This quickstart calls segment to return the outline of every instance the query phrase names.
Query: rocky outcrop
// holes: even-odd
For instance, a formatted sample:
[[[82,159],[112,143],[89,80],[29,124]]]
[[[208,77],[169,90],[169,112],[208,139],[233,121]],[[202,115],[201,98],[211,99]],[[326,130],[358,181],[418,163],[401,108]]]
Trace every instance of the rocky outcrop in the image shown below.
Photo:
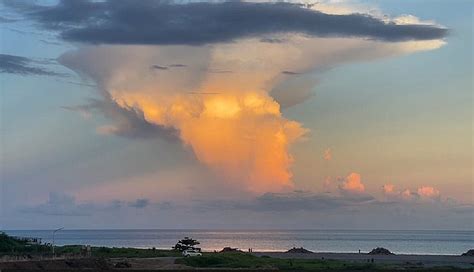
[[[471,249],[466,252],[460,255],[463,256],[474,256],[474,249]]]
[[[117,268],[130,268],[131,266],[131,264],[125,261],[121,261],[121,262],[116,263],[114,267]]]
[[[304,247],[297,248],[295,247],[291,249],[285,252],[288,253],[303,253],[305,254],[309,253],[313,253],[313,252],[303,248]]]
[[[395,254],[391,252],[387,249],[381,247],[377,247],[379,248],[376,248],[369,252],[368,254],[373,255],[393,255]]]
[[[225,247],[219,252],[243,252],[237,248]]]

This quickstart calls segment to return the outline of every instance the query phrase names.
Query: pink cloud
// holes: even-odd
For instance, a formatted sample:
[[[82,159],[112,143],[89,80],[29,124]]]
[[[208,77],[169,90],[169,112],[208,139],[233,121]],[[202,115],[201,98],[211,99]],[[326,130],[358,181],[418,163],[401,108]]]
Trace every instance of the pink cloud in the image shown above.
[[[412,198],[412,194],[410,190],[408,189],[406,189],[400,193],[402,198],[407,199],[408,199]]]
[[[418,188],[417,192],[420,197],[429,198],[436,198],[440,196],[440,192],[436,188],[429,186],[423,186]]]
[[[383,190],[384,194],[388,194],[390,195],[396,193],[395,190],[395,186],[392,184],[387,184],[383,185]]]
[[[336,184],[333,180],[331,176],[327,176],[324,181],[323,186],[325,192],[333,192],[336,188],[337,190],[337,186]]]
[[[354,172],[347,176],[341,187],[342,190],[353,192],[363,192],[365,191],[365,187],[363,183],[361,182],[361,178],[360,174]]]
[[[331,149],[329,148],[327,148],[324,153],[324,157],[323,155],[324,160],[328,161],[332,160],[332,156]]]
[[[384,194],[388,197],[393,197],[402,199],[407,200],[415,200],[440,199],[440,191],[432,186],[422,186],[417,189],[413,191],[409,189],[406,189],[401,191],[395,190],[395,186],[392,184],[385,184],[383,187]]]

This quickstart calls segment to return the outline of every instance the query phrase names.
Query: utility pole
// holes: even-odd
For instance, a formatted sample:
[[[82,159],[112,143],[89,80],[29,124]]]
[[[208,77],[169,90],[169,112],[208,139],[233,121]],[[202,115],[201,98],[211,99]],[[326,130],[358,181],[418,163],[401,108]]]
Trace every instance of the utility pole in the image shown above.
[[[53,260],[55,257],[55,234],[56,232],[64,229],[64,227],[63,227],[53,230],[53,235],[52,246],[53,256]]]

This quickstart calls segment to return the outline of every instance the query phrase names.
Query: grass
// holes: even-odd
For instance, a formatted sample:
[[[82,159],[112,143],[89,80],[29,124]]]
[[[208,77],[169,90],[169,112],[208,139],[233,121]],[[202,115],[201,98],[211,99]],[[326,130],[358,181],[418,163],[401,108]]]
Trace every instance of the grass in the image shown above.
[[[92,257],[103,258],[109,258],[124,257],[137,258],[160,257],[177,257],[182,255],[179,252],[168,250],[125,248],[94,247],[92,246],[91,251]],[[30,245],[25,241],[9,236],[4,233],[0,232],[0,256],[5,255],[41,255],[45,256],[52,255],[52,247],[44,244],[38,245]],[[55,246],[55,252],[57,255],[72,254],[81,254],[83,246],[79,245],[68,245],[64,246]]]
[[[177,259],[176,263],[198,268],[230,268],[253,269],[272,269],[284,271],[374,271],[387,272],[404,270],[412,272],[425,272],[429,271],[442,272],[467,271],[472,271],[469,269],[462,269],[451,267],[438,267],[432,268],[412,267],[401,265],[378,264],[366,263],[356,263],[347,261],[331,260],[307,259],[289,259],[273,258],[266,256],[259,257],[245,253],[205,253],[200,257],[192,257]]]
[[[178,257],[182,255],[180,253],[172,250],[145,249],[129,248],[119,248],[97,247],[92,247],[92,256],[102,258],[116,258],[120,257],[137,258],[163,257]]]
[[[19,253],[24,254],[32,254],[42,252],[46,252],[50,251],[50,247],[43,245],[30,245],[25,241],[9,236],[2,232],[0,232],[0,256],[6,254],[10,254],[14,253],[15,254]]]
[[[209,254],[205,254],[200,257],[189,257],[176,260],[177,263],[187,265],[192,267],[209,268],[239,268],[262,269],[296,270],[341,270],[345,269],[350,270],[362,270],[375,268],[374,264],[358,264],[333,260],[298,259],[288,259],[272,258],[264,256],[258,257],[245,253],[213,253]]]

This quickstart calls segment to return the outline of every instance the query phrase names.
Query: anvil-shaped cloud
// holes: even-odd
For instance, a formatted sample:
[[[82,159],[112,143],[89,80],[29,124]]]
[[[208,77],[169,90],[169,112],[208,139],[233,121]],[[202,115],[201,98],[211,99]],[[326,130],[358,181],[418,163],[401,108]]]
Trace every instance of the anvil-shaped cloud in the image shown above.
[[[125,1],[62,1],[57,5],[48,7],[22,5],[20,9],[27,10],[30,17],[40,22],[43,27],[56,30],[64,40],[96,45],[88,45],[62,55],[60,62],[74,71],[95,81],[103,98],[103,102],[96,102],[88,108],[97,108],[112,118],[114,123],[98,128],[99,133],[134,137],[139,136],[161,135],[178,138],[193,151],[197,159],[212,169],[225,181],[254,192],[282,191],[292,189],[293,185],[290,167],[293,159],[289,152],[290,145],[309,132],[302,125],[283,116],[282,109],[302,102],[309,98],[316,81],[314,74],[346,62],[363,61],[437,48],[443,45],[447,30],[436,25],[416,23],[417,21],[392,20],[361,14],[329,14],[318,11],[316,6],[311,7],[299,4],[264,2],[202,2],[176,3],[169,1]],[[136,132],[146,128],[146,133]]]

